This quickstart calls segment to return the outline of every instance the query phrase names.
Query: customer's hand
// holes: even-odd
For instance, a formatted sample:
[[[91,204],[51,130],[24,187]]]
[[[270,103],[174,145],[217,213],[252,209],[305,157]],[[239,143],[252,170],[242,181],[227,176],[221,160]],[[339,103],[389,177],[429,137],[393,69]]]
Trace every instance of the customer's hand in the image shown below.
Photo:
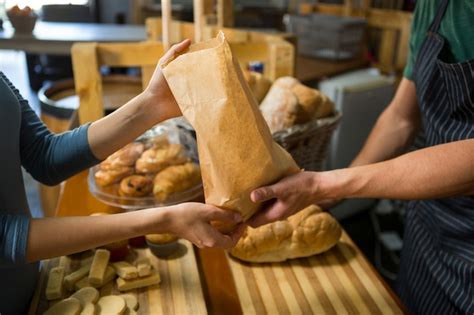
[[[251,198],[253,202],[264,202],[264,206],[262,210],[258,212],[245,223],[254,228],[275,221],[284,219],[314,203],[322,196],[319,191],[316,179],[318,173],[312,172],[301,172],[285,178],[273,185],[259,188],[251,192]]]
[[[187,39],[177,44],[173,45],[159,61],[152,77],[145,91],[146,95],[152,98],[153,102],[152,106],[158,106],[158,108],[160,120],[164,120],[175,117],[181,116],[182,114],[164,76],[161,70],[161,66],[177,55],[186,51],[192,42],[188,39]]]
[[[226,235],[219,232],[211,223],[216,221],[220,222],[237,224],[242,222],[242,217],[237,213],[221,209],[213,206],[200,203],[185,203],[167,208],[167,213],[165,222],[167,231],[190,241],[200,248],[209,247],[216,247],[228,249],[235,246],[243,232],[245,225],[240,223],[235,230],[230,235]]]

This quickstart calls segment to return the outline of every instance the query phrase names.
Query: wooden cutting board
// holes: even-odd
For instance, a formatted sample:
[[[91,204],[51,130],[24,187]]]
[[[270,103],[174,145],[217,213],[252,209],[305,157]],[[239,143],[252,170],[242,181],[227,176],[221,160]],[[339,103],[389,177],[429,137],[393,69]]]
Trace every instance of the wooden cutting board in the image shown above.
[[[160,273],[161,279],[161,284],[140,289],[128,291],[134,294],[138,297],[139,304],[138,315],[163,314],[207,314],[207,312],[202,288],[192,244],[187,241],[179,240],[181,247],[176,258],[170,259],[161,259],[156,257],[147,249],[134,249],[138,257],[148,257],[154,268]],[[48,302],[45,298],[45,289],[49,270],[59,264],[59,258],[43,261],[40,277],[37,288],[31,304],[29,314],[41,314],[48,309]],[[77,269],[79,264],[79,258],[72,260],[70,266],[71,270]],[[115,288],[114,293],[119,293]]]
[[[325,253],[307,258],[297,259],[282,263],[268,263],[264,264],[244,263],[231,257],[228,258],[243,313],[248,314],[378,314],[403,314],[402,310],[367,261],[358,251],[348,236],[344,233],[339,243],[332,249]]]

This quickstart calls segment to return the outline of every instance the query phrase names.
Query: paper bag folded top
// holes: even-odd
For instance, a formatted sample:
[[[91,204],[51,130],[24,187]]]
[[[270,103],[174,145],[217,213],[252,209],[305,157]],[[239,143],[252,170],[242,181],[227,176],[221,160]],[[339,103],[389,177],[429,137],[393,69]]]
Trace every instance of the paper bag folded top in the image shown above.
[[[255,188],[273,183],[285,176],[299,171],[298,166],[289,154],[273,140],[268,127],[259,110],[258,105],[247,84],[237,60],[233,56],[229,45],[221,31],[216,38],[209,41],[192,45],[188,51],[162,66],[163,73],[175,98],[183,114],[196,130],[199,156],[206,202],[222,208],[240,212],[245,220],[252,216],[261,206],[250,201],[250,192]]]

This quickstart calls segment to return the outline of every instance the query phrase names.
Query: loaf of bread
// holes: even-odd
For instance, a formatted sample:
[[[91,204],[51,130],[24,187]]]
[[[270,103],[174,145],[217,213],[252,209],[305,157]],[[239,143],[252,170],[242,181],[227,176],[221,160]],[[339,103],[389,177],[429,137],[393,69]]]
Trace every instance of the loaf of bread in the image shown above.
[[[260,109],[264,118],[268,125],[271,133],[294,126],[300,111],[301,111],[301,107],[298,103],[298,99],[290,89],[284,88],[277,85],[273,85],[261,104]]]
[[[319,207],[312,205],[302,210],[285,220],[276,222],[262,226],[256,229],[248,227],[238,243],[230,252],[231,255],[241,260],[251,262],[279,262],[294,258],[305,257],[320,253],[326,251],[335,245],[338,241],[341,235],[341,229],[338,223],[329,213],[323,212]]]
[[[313,89],[302,84],[297,79],[290,77],[283,77],[276,80],[260,105],[260,109],[272,133],[291,127],[297,124],[303,124],[312,120],[329,116],[333,113],[334,107],[329,98],[316,89]]]

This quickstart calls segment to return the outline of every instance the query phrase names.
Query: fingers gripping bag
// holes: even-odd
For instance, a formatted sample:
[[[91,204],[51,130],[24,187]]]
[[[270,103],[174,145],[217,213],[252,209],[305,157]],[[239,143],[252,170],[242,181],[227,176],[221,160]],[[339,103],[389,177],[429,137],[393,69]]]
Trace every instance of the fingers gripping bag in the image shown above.
[[[221,31],[215,39],[193,45],[185,52],[162,66],[162,71],[175,98],[183,114],[195,129],[197,136],[198,150],[206,203],[230,210],[240,212],[245,221],[262,206],[251,202],[250,193],[253,189],[276,182],[283,177],[299,171],[298,166],[289,154],[273,140],[270,131],[246,82],[237,60],[233,56],[229,45]],[[221,230],[230,230],[231,226],[224,226]]]

